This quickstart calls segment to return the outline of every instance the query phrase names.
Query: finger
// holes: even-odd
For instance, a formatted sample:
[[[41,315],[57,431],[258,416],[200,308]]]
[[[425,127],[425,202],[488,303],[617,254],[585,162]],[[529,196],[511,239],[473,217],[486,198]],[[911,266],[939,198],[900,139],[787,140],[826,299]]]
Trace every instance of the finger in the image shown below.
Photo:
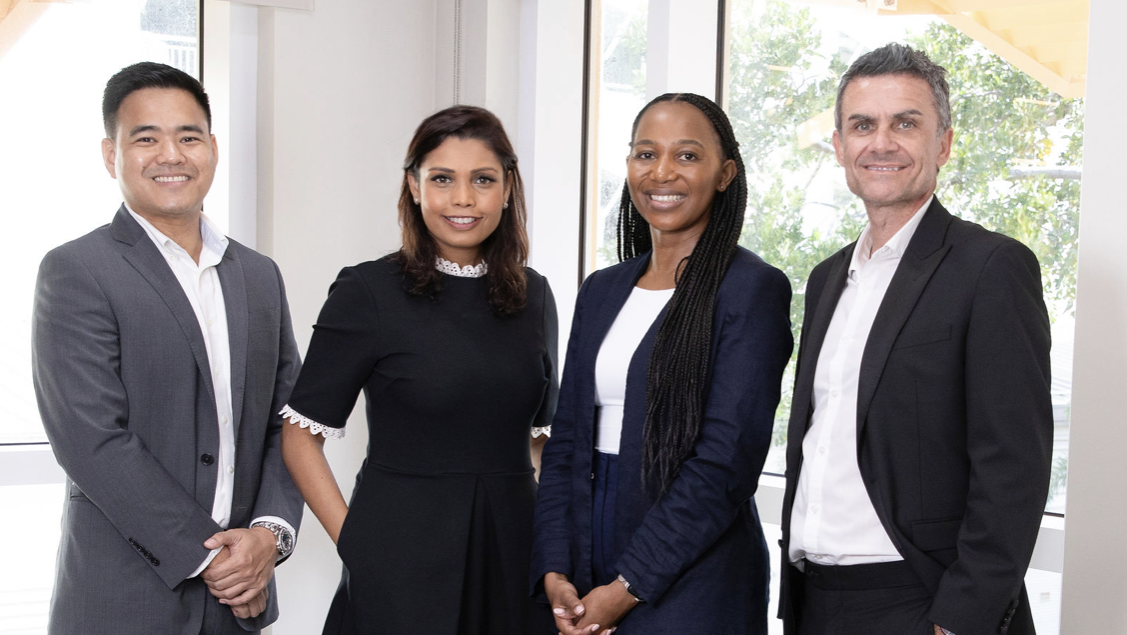
[[[262,589],[261,587],[248,586],[240,593],[231,599],[225,602],[221,599],[221,603],[238,604],[245,604],[250,602],[256,598],[260,593]]]
[[[232,606],[231,608],[234,615],[239,618],[246,619],[251,616],[250,615],[249,607],[245,605],[241,605],[237,606]]]
[[[221,531],[213,535],[205,541],[204,546],[209,549],[215,549],[220,547],[220,546],[233,544],[235,541],[235,535],[228,531]]]

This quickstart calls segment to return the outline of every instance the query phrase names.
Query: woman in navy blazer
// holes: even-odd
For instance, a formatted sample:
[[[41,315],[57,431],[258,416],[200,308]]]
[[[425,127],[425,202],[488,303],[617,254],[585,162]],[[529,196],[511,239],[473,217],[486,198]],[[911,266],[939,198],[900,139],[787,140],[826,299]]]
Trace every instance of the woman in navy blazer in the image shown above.
[[[531,578],[533,593],[552,606],[558,630],[565,635],[607,633],[616,627],[622,634],[701,633],[759,634],[767,632],[768,556],[753,497],[768,448],[783,372],[793,346],[789,320],[790,287],[787,276],[737,244],[746,204],[746,176],[731,126],[721,109],[706,98],[690,94],[666,94],[650,102],[635,119],[618,231],[620,264],[591,274],[579,290],[552,436],[544,451],[536,516]],[[617,456],[596,451],[605,382],[599,350],[615,355],[607,332],[644,334],[626,363]],[[634,294],[669,292],[668,304],[651,309],[657,316],[613,328]]]

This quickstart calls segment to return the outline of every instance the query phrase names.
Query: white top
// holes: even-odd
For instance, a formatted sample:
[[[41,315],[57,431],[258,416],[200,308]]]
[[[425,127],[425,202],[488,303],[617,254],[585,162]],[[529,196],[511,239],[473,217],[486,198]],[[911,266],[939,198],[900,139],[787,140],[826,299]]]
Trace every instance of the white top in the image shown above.
[[[635,287],[610,328],[601,346],[596,360],[595,375],[597,418],[595,447],[597,451],[608,454],[618,454],[621,436],[628,368],[636,350],[647,332],[674,293],[675,289],[651,290]]]
[[[865,227],[854,250],[845,287],[838,302],[817,361],[814,380],[812,425],[805,435],[802,446],[803,460],[792,510],[789,555],[791,563],[805,558],[826,565],[850,565],[903,560],[881,523],[863,482],[857,460],[857,418],[858,380],[863,352],[875,317],[902,256],[931,201],[930,198],[884,246],[872,253],[871,225]]]
[[[230,241],[201,213],[200,231],[203,242],[198,265],[181,246],[158,230],[150,222],[126,206],[127,210],[144,230],[165,259],[184,292],[194,312],[203,336],[215,393],[219,438],[217,481],[211,516],[221,528],[228,529],[233,498],[236,442],[234,437],[231,389],[231,363],[228,324],[223,293],[216,266],[221,262]],[[293,537],[297,535],[293,528],[285,519],[265,515],[254,520],[273,522],[287,528]],[[204,570],[220,549],[214,549],[190,577],[194,577]]]

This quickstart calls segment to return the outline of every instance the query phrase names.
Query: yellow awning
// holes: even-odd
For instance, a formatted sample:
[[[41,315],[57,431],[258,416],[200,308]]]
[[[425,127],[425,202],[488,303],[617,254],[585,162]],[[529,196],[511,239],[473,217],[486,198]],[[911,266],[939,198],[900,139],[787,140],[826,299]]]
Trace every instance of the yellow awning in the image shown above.
[[[1055,92],[1067,98],[1083,97],[1085,92],[1088,41],[1089,0],[892,0],[879,0],[878,13],[890,15],[922,14],[938,16]],[[880,8],[890,3],[890,8]]]

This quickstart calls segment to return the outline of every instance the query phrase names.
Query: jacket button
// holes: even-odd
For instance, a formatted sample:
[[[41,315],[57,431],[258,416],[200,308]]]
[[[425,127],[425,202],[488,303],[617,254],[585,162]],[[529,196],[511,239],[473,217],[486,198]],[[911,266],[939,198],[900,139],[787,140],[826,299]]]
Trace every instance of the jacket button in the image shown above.
[[[211,466],[214,462],[214,458],[210,453],[206,453],[201,455],[200,459],[202,464],[206,466]]]
[[[590,475],[590,480],[594,481],[596,477],[595,473],[593,471]]]

